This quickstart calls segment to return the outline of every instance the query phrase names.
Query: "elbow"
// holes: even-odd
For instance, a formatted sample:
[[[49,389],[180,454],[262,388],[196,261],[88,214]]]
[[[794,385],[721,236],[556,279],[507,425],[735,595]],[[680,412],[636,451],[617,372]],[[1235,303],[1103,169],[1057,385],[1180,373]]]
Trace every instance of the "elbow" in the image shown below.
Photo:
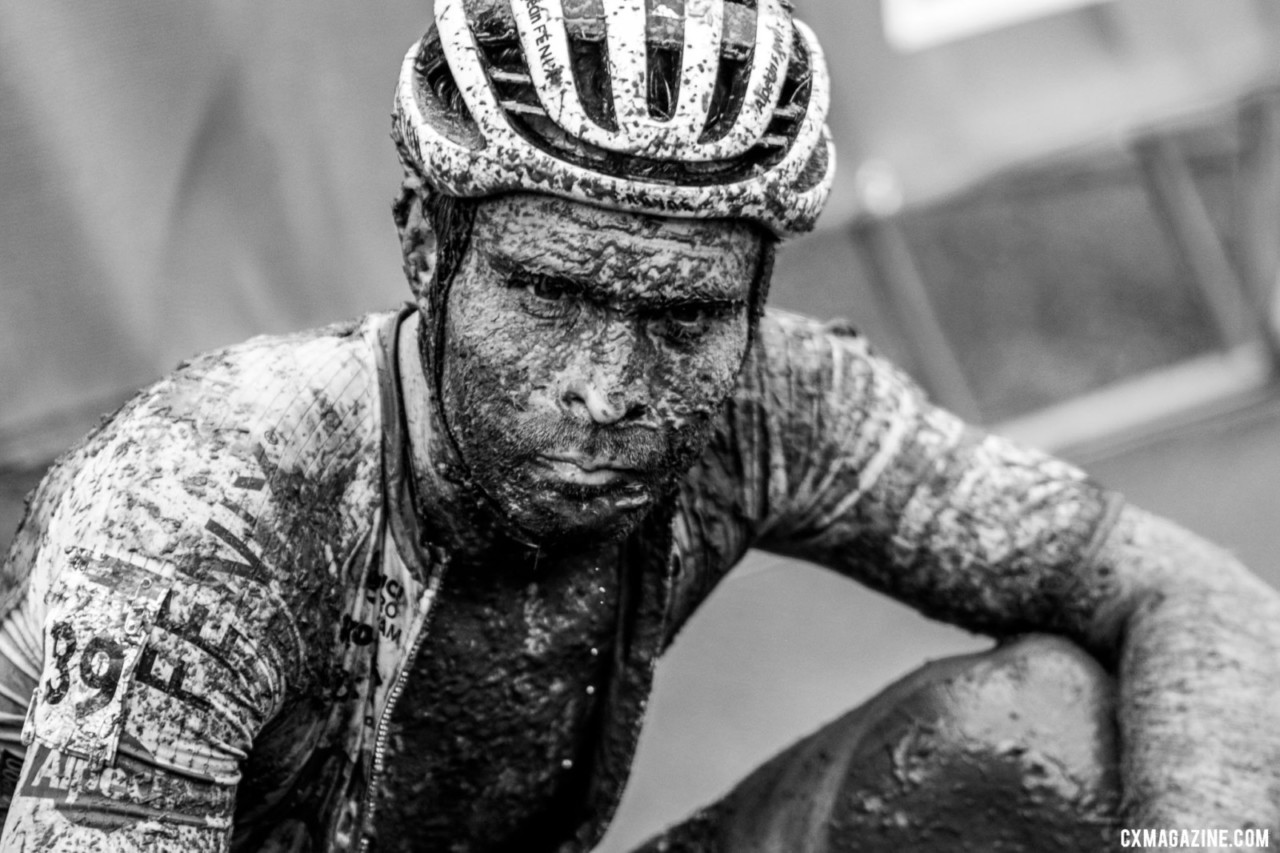
[[[1085,632],[1089,645],[1105,659],[1117,660],[1128,636],[1153,622],[1172,622],[1191,632],[1204,623],[1220,623],[1223,628],[1241,629],[1262,622],[1265,629],[1280,630],[1280,593],[1256,576],[1230,552],[1168,520],[1133,507],[1126,507],[1097,553],[1090,570],[1091,582],[1098,592]]]

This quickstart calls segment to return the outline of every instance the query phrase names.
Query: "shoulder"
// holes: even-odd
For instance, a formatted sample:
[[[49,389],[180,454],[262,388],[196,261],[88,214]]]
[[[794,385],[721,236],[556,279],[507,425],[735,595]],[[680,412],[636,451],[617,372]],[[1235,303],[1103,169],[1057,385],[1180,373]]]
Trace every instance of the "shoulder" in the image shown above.
[[[754,347],[744,366],[739,386],[750,387],[754,384],[783,381],[810,376],[837,383],[845,377],[845,367],[865,371],[892,368],[854,328],[851,323],[843,319],[823,320],[769,308],[761,319]],[[813,388],[813,382],[805,382],[805,388]]]
[[[855,374],[870,355],[865,342],[846,321],[824,321],[771,308],[761,317],[753,347],[746,359],[735,390],[726,403],[705,452],[685,476],[678,496],[674,525],[679,570],[677,601],[681,621],[755,542],[771,516],[786,504],[794,479],[802,478],[818,433],[833,426],[829,401],[844,376]]]
[[[21,593],[33,571],[36,587],[56,582],[67,549],[120,550],[178,564],[243,564],[265,575],[269,548],[283,536],[298,536],[299,507],[332,513],[322,526],[317,520],[306,533],[324,530],[329,544],[350,534],[357,520],[341,525],[337,506],[345,500],[375,502],[381,426],[376,348],[377,327],[386,317],[376,316],[292,335],[262,336],[193,358],[160,381],[142,391],[54,464],[35,494],[4,569],[7,599]]]
[[[168,419],[187,422],[210,433],[225,425],[241,430],[259,425],[297,428],[307,425],[336,427],[335,415],[347,419],[364,412],[376,403],[376,330],[386,315],[372,315],[364,319],[286,335],[266,335],[194,357],[136,398],[129,416],[136,421],[158,414]]]
[[[158,484],[179,483],[184,490],[200,493],[223,477],[225,488],[235,488],[234,481],[266,476],[265,465],[305,466],[311,469],[349,462],[376,439],[380,418],[375,335],[380,316],[287,335],[263,336],[196,356],[153,385],[139,392],[56,464],[52,479],[65,490],[78,490],[99,505],[101,496],[137,485],[153,492]]]
[[[721,550],[735,555],[759,538],[812,521],[864,493],[904,447],[920,445],[921,459],[951,439],[959,428],[932,406],[906,374],[882,356],[844,320],[825,321],[771,309],[761,318],[758,334],[704,456],[686,479],[687,505],[722,519],[740,519],[734,547]]]
[[[123,731],[127,700],[137,713],[143,701],[180,720],[199,710],[214,742],[233,743],[268,718],[304,665],[313,637],[301,635],[295,621],[302,597],[337,588],[324,580],[361,547],[380,497],[380,418],[377,346],[379,316],[298,334],[260,337],[194,358],[136,396],[56,464],[39,488],[4,571],[9,602],[27,597],[45,634],[45,695],[27,731],[48,745],[109,759]],[[75,677],[100,658],[110,663],[111,683]],[[230,773],[235,761],[204,757]],[[223,720],[218,710],[235,707],[244,713]]]
[[[844,319],[823,320],[770,309],[762,316],[754,345],[744,362],[736,387],[726,405],[727,426],[732,430],[772,434],[776,441],[788,433],[789,440],[808,439],[840,425],[848,427],[865,418],[892,419],[902,412],[913,411],[926,404],[923,393],[901,369],[884,357]]]
[[[315,456],[336,442],[359,441],[379,417],[379,397],[377,375],[376,334],[382,315],[285,335],[262,335],[238,344],[201,354],[180,364],[172,373],[139,393],[89,437],[83,457],[100,456],[108,449],[117,461],[126,454],[122,446],[151,458],[167,452],[185,454],[168,462],[170,472],[191,466],[204,467],[227,454],[239,459],[247,446],[258,458],[264,445],[279,452]]]
[[[834,346],[851,347],[856,350],[868,350],[868,343],[847,320],[839,318],[825,320],[769,307],[761,318],[756,349],[763,357],[782,358],[809,350],[822,350]]]

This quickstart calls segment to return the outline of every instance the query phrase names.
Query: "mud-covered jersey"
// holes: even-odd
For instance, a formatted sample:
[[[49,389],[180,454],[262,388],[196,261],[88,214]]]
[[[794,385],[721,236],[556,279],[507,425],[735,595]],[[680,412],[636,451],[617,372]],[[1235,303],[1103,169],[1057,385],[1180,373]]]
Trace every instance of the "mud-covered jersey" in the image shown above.
[[[35,849],[62,836],[91,837],[93,849],[346,851],[375,838],[374,794],[387,750],[387,721],[425,635],[452,555],[423,544],[435,519],[416,515],[409,497],[408,456],[394,350],[403,311],[289,336],[262,337],[194,359],[138,395],[55,465],[35,493],[0,575],[0,774],[14,790],[4,841]],[[1070,585],[1103,537],[1118,503],[1071,466],[974,431],[930,404],[912,383],[856,336],[808,319],[769,311],[707,452],[682,481],[670,515],[653,519],[618,550],[629,582],[580,801],[568,808],[560,851],[586,851],[603,835],[625,783],[657,658],[720,579],[753,546],[811,559],[913,603],[929,614],[997,634],[1058,625],[1067,619],[1027,589]]]

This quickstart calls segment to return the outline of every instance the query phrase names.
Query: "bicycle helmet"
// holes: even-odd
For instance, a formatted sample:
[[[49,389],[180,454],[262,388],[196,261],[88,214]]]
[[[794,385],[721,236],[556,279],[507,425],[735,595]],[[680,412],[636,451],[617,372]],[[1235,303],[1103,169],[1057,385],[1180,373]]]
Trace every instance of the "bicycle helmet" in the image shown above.
[[[614,209],[677,217],[747,219],[783,237],[811,229],[829,193],[835,166],[834,146],[825,123],[830,83],[821,50],[810,28],[792,18],[789,0],[435,0],[435,25],[406,54],[396,95],[395,130],[405,162],[437,191],[460,197],[479,197],[510,191],[545,193]]]

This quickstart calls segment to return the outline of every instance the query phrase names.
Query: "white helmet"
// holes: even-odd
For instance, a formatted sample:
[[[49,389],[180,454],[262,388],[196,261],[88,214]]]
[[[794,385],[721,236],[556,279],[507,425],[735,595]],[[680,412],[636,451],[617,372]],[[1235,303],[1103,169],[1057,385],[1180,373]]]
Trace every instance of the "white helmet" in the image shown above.
[[[782,237],[811,229],[829,194],[835,167],[834,148],[825,121],[829,100],[829,80],[822,52],[811,30],[791,16],[789,0],[435,0],[435,25],[406,55],[396,95],[395,126],[404,158],[438,191],[464,198],[514,191],[545,193],[610,208],[674,217],[748,219]]]

